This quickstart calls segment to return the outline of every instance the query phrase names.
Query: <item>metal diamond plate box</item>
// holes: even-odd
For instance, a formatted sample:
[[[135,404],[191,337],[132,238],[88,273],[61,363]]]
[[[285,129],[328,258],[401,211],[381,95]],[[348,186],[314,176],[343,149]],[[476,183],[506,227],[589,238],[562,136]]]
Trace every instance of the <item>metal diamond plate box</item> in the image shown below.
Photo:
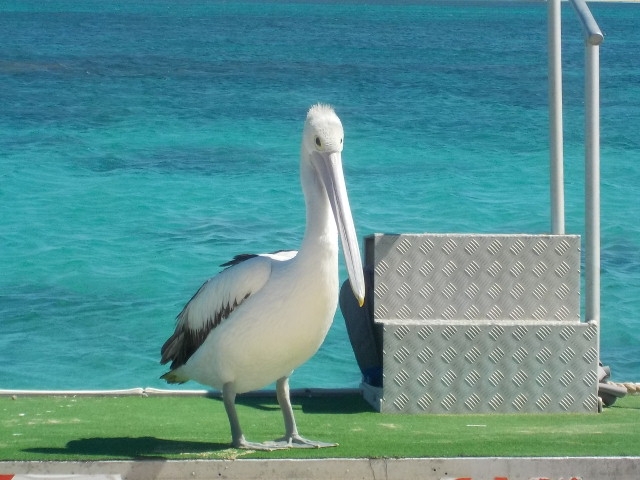
[[[598,355],[596,346],[597,328],[595,324],[578,323],[574,325],[559,322],[513,323],[467,323],[447,324],[431,322],[399,321],[384,321],[383,326],[384,393],[380,401],[379,410],[388,413],[489,413],[596,412],[598,407],[597,388],[597,367]]]
[[[366,263],[374,269],[374,319],[473,320],[480,319],[513,321],[524,319],[579,321],[579,288],[580,236],[522,235],[476,235],[446,234],[404,235],[375,235],[366,238]]]
[[[366,266],[373,274],[373,316],[382,346],[383,387],[379,388],[363,385],[365,398],[383,413],[506,413],[597,412],[598,325],[580,322],[579,301],[580,275],[579,236],[523,235],[465,235],[425,234],[420,235],[376,235],[367,237],[365,246]]]

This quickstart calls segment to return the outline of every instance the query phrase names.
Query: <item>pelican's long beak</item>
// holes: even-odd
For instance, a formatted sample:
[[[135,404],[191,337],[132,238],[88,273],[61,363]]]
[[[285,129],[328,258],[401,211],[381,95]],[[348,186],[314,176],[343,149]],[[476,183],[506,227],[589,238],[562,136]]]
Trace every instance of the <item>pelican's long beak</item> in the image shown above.
[[[360,306],[364,305],[365,289],[364,277],[358,241],[351,212],[342,168],[341,153],[324,153],[314,152],[314,163],[325,187],[341,239],[345,261],[352,290]]]

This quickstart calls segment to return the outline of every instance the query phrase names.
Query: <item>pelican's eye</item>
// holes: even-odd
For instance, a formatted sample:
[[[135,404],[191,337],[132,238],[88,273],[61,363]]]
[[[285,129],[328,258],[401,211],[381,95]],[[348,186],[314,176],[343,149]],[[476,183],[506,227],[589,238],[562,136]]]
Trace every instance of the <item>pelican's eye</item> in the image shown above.
[[[315,139],[315,143],[318,148],[322,148],[322,142],[320,138],[321,137],[316,136]]]

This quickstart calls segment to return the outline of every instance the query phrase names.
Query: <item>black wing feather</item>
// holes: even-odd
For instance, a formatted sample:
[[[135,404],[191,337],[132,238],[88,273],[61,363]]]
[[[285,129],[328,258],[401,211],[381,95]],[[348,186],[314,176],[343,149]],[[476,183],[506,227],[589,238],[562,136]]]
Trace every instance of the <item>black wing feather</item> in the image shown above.
[[[161,349],[161,364],[165,364],[171,361],[170,369],[173,370],[186,363],[189,359],[202,344],[211,331],[230,315],[233,310],[247,298],[251,295],[248,294],[238,302],[236,300],[231,304],[227,304],[213,315],[206,323],[204,328],[196,330],[192,330],[184,326],[176,330],[173,334],[164,344]],[[178,314],[178,322],[188,307],[188,302],[179,316]]]

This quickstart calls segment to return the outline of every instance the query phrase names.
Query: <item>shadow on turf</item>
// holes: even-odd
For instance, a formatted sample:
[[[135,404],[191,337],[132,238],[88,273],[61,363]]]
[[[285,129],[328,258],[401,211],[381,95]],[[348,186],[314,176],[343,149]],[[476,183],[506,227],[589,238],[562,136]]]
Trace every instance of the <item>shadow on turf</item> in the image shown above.
[[[291,399],[292,405],[295,409],[299,408],[302,412],[310,414],[356,414],[375,411],[360,395],[340,395],[330,396],[296,396]],[[236,404],[250,407],[258,410],[269,411],[280,411],[280,408],[275,397],[271,398],[248,396],[238,396],[236,400]],[[213,400],[222,401],[218,397]]]
[[[170,440],[153,437],[117,437],[113,438],[95,437],[69,441],[65,448],[33,448],[25,449],[26,452],[49,455],[65,455],[94,457],[99,456],[139,459],[149,458],[156,459],[183,454],[191,456],[201,453],[230,449],[230,443],[218,443]]]

